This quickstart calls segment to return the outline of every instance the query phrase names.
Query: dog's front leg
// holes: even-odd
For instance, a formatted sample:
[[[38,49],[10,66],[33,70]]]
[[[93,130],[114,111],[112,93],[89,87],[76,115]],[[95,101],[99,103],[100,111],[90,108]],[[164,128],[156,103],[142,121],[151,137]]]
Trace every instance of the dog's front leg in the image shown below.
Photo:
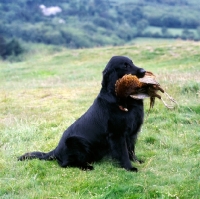
[[[111,154],[112,158],[118,162],[122,168],[124,168],[129,171],[132,171],[137,172],[137,168],[136,168],[131,165],[131,161],[129,160],[129,156],[127,148],[126,139],[124,135],[122,135],[118,134],[110,133],[109,137],[109,141],[111,152]]]
[[[127,144],[127,146],[129,157],[130,160],[135,162],[139,162],[140,164],[144,162],[143,160],[138,159],[135,153],[135,146],[137,138],[136,136],[127,136],[126,140]]]

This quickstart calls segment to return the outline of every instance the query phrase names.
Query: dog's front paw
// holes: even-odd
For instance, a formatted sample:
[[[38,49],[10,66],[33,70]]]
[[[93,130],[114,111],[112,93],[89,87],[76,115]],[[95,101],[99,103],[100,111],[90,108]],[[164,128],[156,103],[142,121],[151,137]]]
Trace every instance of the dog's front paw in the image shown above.
[[[125,170],[133,172],[138,172],[138,169],[134,167],[130,168]]]
[[[130,152],[129,153],[129,159],[132,161],[137,162],[141,164],[144,163],[144,160],[138,159],[134,152],[132,151]]]
[[[80,170],[89,171],[94,170],[94,167],[90,165],[87,165],[79,167],[82,169]]]
[[[132,161],[137,162],[140,164],[144,163],[144,160],[138,159],[137,158]]]

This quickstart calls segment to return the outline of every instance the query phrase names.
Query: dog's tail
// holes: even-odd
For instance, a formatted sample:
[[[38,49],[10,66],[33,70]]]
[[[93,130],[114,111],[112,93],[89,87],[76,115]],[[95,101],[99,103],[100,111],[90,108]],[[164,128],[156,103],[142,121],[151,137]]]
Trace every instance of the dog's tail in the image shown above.
[[[33,159],[48,160],[55,160],[56,158],[54,154],[55,153],[55,149],[47,153],[37,151],[28,153],[26,153],[23,155],[19,157],[18,156],[18,161],[21,161],[29,159]]]

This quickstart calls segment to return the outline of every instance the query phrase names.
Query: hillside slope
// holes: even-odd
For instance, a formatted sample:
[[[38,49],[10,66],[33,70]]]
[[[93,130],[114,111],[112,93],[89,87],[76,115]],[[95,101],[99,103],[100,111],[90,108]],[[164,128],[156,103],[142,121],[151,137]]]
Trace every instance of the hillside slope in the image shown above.
[[[125,199],[136,198],[199,198],[200,192],[200,181],[199,177],[200,157],[200,69],[200,43],[177,41],[172,43],[147,43],[130,46],[97,48],[73,50],[60,49],[60,51],[56,51],[55,47],[37,45],[36,49],[21,62],[13,63],[0,61],[0,181],[0,198],[24,199],[29,198],[70,198],[74,199],[83,198],[121,198]],[[94,164],[95,170],[90,172],[85,172],[75,168],[60,168],[56,162],[48,162],[36,160],[20,162],[16,158],[24,152],[37,150],[48,151],[56,146],[63,131],[86,111],[93,101],[101,88],[101,73],[112,55],[123,55],[131,57],[135,64],[153,72],[164,89],[175,98],[179,106],[174,110],[167,110],[160,101],[156,100],[155,107],[150,112],[149,116],[145,115],[145,120],[137,143],[136,150],[138,157],[144,160],[144,164],[132,163],[139,168],[139,173],[131,173],[119,168],[106,159]],[[149,108],[149,100],[145,100],[145,111],[146,115]]]

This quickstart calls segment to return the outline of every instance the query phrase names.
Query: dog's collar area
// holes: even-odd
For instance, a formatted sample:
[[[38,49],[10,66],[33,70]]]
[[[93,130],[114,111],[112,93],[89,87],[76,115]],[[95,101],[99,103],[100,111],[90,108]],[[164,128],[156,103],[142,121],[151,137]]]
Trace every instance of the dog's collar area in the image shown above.
[[[119,104],[119,109],[123,111],[128,112],[128,109],[123,107],[124,106],[120,106]]]

